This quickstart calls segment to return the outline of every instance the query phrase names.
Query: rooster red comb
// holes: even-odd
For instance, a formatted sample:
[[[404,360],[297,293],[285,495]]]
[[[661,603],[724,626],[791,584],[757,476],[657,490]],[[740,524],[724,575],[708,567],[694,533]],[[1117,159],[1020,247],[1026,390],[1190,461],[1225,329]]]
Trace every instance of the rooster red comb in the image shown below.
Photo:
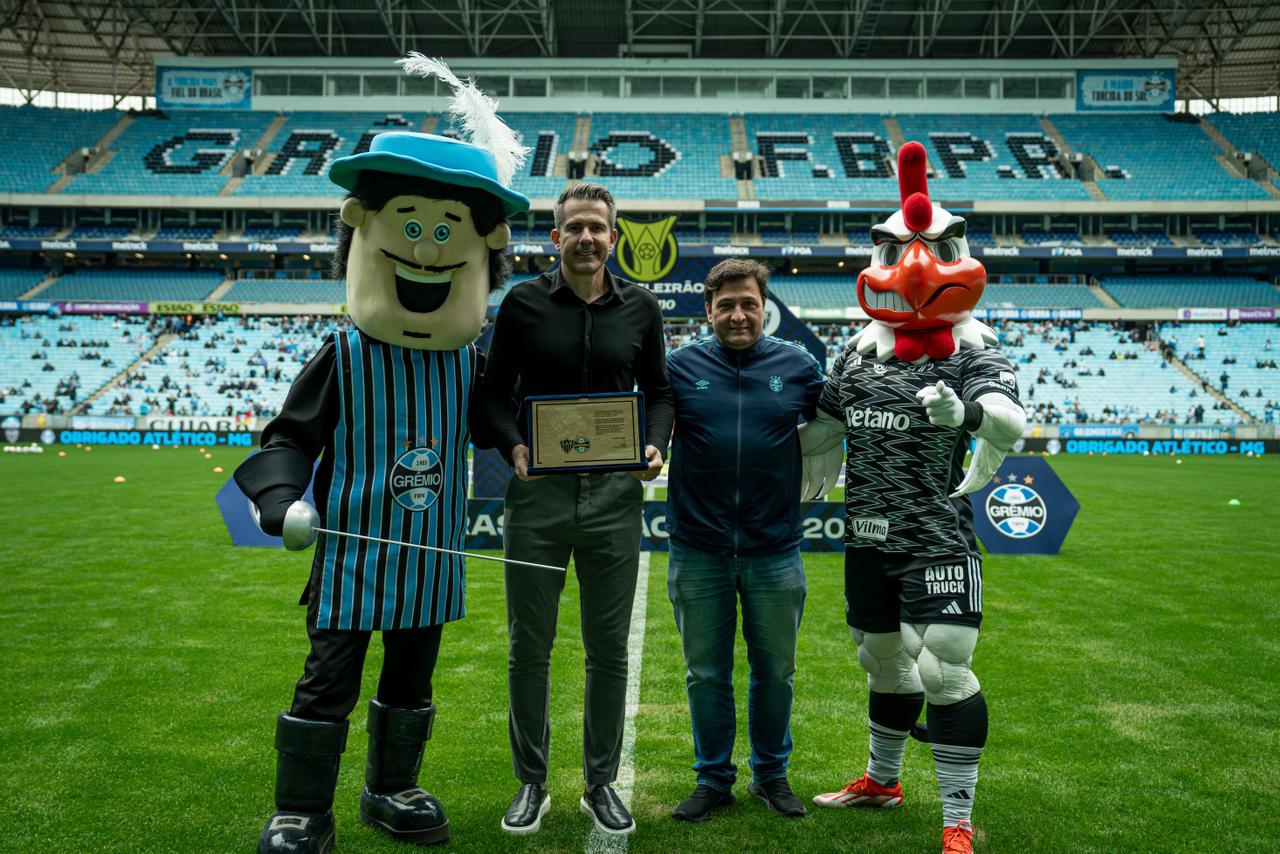
[[[928,196],[926,168],[926,153],[922,144],[917,141],[909,141],[903,145],[898,154],[898,176],[900,188],[901,204],[904,224],[912,231],[919,232],[926,230],[930,226],[933,216],[932,204]]]

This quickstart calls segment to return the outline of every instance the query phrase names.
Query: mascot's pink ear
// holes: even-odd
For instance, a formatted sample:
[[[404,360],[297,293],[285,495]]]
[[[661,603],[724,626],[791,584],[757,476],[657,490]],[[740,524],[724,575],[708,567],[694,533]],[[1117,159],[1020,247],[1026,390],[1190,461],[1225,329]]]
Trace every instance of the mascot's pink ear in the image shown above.
[[[912,231],[919,232],[926,230],[932,222],[932,204],[928,197],[926,165],[926,153],[923,145],[916,141],[909,141],[899,150],[898,161],[898,175],[904,224]]]

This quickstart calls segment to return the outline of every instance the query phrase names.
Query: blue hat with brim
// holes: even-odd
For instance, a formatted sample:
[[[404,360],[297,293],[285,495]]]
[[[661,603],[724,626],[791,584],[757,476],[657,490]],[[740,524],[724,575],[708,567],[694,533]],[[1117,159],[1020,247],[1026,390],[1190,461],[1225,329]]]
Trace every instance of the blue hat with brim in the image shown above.
[[[490,193],[499,199],[508,216],[528,211],[530,205],[529,198],[498,181],[496,162],[492,154],[479,146],[432,134],[405,132],[383,132],[374,137],[367,152],[334,160],[328,174],[334,183],[349,191],[354,189],[360,172],[369,170],[422,178],[448,184],[470,187]]]

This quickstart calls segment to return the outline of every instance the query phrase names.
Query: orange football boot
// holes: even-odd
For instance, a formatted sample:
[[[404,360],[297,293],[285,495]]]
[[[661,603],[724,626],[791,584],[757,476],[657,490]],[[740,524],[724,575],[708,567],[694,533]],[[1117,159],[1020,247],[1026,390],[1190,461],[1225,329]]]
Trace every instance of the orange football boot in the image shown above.
[[[943,854],[972,854],[973,850],[972,842],[973,832],[972,825],[966,821],[960,821],[955,827],[944,827],[942,838],[942,848]]]
[[[903,793],[900,783],[896,783],[891,787],[886,787],[876,782],[864,773],[863,777],[847,782],[841,791],[817,795],[812,799],[816,805],[831,808],[841,808],[855,806],[879,808],[896,808],[903,804]]]

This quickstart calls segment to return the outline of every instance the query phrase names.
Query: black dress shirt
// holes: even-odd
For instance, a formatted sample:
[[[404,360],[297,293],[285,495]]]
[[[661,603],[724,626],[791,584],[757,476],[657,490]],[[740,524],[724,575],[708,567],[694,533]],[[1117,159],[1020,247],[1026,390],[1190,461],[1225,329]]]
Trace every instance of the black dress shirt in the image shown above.
[[[666,368],[662,316],[656,298],[645,288],[614,276],[606,269],[606,292],[592,303],[584,303],[561,277],[559,268],[517,285],[504,298],[497,318],[483,376],[471,413],[471,433],[477,448],[496,447],[509,461],[512,448],[529,442],[524,433],[523,401],[526,396],[640,391],[644,393],[647,444],[657,447],[665,456],[674,418],[673,398]]]

